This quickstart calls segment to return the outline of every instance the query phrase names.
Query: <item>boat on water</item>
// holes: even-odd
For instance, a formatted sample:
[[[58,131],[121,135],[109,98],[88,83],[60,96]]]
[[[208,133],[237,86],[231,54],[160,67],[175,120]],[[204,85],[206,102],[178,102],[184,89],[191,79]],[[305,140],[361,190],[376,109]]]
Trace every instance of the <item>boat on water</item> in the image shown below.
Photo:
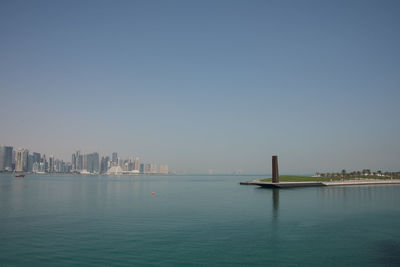
[[[20,178],[24,178],[25,176],[25,174],[15,174],[15,177]]]

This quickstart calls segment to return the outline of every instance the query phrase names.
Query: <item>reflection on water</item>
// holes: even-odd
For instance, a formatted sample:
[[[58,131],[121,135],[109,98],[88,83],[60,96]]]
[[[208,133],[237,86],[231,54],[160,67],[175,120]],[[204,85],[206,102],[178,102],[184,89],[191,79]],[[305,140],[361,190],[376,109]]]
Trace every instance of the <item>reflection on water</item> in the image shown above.
[[[272,197],[273,213],[273,218],[277,218],[278,217],[279,209],[279,191],[280,189],[275,188],[273,189],[272,190]]]
[[[322,205],[328,207],[334,206],[337,208],[339,207],[343,209],[366,209],[388,207],[396,207],[398,200],[396,194],[400,186],[396,185],[370,185],[372,186],[363,185],[361,186],[326,187],[316,190],[318,202]]]

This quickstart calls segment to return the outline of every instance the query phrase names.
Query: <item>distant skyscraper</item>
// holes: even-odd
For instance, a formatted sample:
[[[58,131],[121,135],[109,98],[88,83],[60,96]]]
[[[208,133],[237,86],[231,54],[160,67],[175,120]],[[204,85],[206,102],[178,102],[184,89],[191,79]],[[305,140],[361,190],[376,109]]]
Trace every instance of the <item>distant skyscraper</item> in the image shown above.
[[[32,168],[32,172],[37,172],[41,171],[40,168],[40,163],[36,162],[34,162]]]
[[[33,155],[28,154],[28,159],[27,163],[28,162],[27,166],[27,170],[28,172],[32,172],[33,165],[34,161],[34,159]]]
[[[12,160],[13,152],[13,147],[9,146],[0,146],[0,171],[12,171],[12,164],[13,158]]]
[[[54,172],[55,170],[54,164],[55,164],[54,160],[54,156],[52,154],[49,158],[48,168],[48,172]]]
[[[107,168],[106,165],[105,157],[103,156],[101,157],[100,166],[100,173],[105,173]]]
[[[23,159],[24,157],[23,164],[23,171],[27,172],[28,170],[29,172],[28,166],[29,168],[29,152],[26,148],[23,153]]]
[[[75,172],[76,168],[76,157],[75,153],[73,154],[72,154],[71,158],[72,168]]]
[[[5,166],[4,162],[5,164],[5,148],[4,146],[0,146],[0,171],[4,171],[5,169],[4,164]]]
[[[132,169],[139,171],[140,167],[140,160],[137,156],[134,161],[134,168]]]
[[[40,163],[41,159],[41,154],[36,152],[33,152],[32,156],[33,154],[33,163],[38,162],[36,163]]]
[[[144,173],[150,173],[151,171],[151,164],[147,163],[146,165],[145,163],[145,168]]]
[[[42,158],[41,165],[41,171],[46,172],[48,171],[48,162],[46,158],[45,153]]]
[[[82,165],[83,161],[82,155],[80,155],[80,151],[78,151],[80,150],[76,151],[75,155],[75,159],[74,163],[73,168],[74,171],[78,171],[82,169]]]
[[[14,149],[12,152],[12,164],[14,164],[15,166],[16,160],[16,152]]]
[[[124,161],[122,158],[118,157],[117,161],[117,165],[121,167],[122,169],[123,167],[125,162]]]
[[[21,149],[21,148],[17,150],[16,157],[16,166],[15,168],[17,172],[26,172],[28,169],[28,159],[29,151],[25,149]]]
[[[99,155],[96,151],[95,153],[87,154],[86,153],[83,157],[83,170],[85,170],[90,173],[99,173],[100,171],[99,159]]]
[[[84,154],[82,158],[83,159],[82,164],[82,170],[85,170],[91,172],[88,170],[88,154]],[[89,163],[90,166],[90,162]],[[90,158],[89,160],[90,161]]]
[[[112,155],[112,163],[116,165],[118,162],[118,156],[117,152],[113,152]]]
[[[107,156],[105,158],[105,166],[107,172],[110,165],[110,158],[111,157]]]
[[[142,173],[144,173],[145,169],[145,165],[144,164],[140,164],[139,172]]]
[[[77,170],[82,170],[83,168],[83,155],[79,155],[77,158]]]

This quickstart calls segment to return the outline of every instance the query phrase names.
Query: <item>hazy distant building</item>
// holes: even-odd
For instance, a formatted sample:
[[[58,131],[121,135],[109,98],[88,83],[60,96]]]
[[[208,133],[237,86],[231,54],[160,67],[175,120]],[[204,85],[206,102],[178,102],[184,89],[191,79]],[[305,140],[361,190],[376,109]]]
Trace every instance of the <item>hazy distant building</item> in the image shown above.
[[[83,159],[82,155],[81,155],[79,150],[77,150],[75,154],[72,155],[72,170],[74,171],[78,171],[82,170],[83,166]]]
[[[144,173],[150,173],[151,169],[151,164],[148,163],[146,164],[145,165]]]
[[[103,173],[104,168],[105,158],[106,157],[102,156],[100,162],[100,173]]]
[[[12,164],[14,164],[15,166],[16,160],[16,152],[14,149],[12,152]]]
[[[77,170],[82,170],[83,168],[83,155],[79,155],[77,158]]]
[[[94,173],[98,173],[100,172],[99,159],[99,154],[96,152],[92,154],[93,156],[93,167],[92,169]]]
[[[32,153],[33,159],[33,163],[40,163],[41,159],[41,154],[36,152],[34,152]]]
[[[117,152],[113,152],[112,155],[112,162],[113,164],[117,164],[118,162],[118,156]]]
[[[158,173],[163,174],[168,174],[168,165],[160,165],[160,172]]]
[[[28,172],[32,172],[32,169],[34,161],[33,155],[28,154],[28,159],[27,163],[28,162],[27,166],[27,170]]]
[[[41,161],[41,171],[45,172],[48,171],[48,162],[46,158],[45,154],[44,154]]]
[[[29,151],[25,149],[21,149],[21,148],[17,150],[16,157],[16,163],[15,170],[18,172],[24,172],[28,171],[28,159]]]
[[[16,153],[15,167],[15,171],[20,172],[24,171],[23,170],[23,149],[18,149]]]
[[[13,170],[12,165],[13,161],[12,156],[13,158],[13,147],[9,146],[0,146],[0,171],[11,171]]]
[[[39,162],[34,162],[32,168],[32,172],[36,172],[34,173],[38,172],[42,171],[40,169],[40,162],[38,163]]]
[[[72,168],[75,172],[76,168],[76,157],[75,153],[73,154],[72,154],[71,158]]]
[[[99,173],[100,171],[99,158],[99,154],[95,152],[96,153],[86,154],[83,157],[83,169],[81,170],[84,170],[90,173]]]
[[[50,173],[55,171],[54,162],[55,164],[54,160],[54,156],[52,155],[50,155],[48,162],[48,172],[50,172]]]
[[[151,164],[150,167],[150,173],[154,174],[157,173],[157,165],[153,164]]]
[[[134,161],[133,171],[134,170],[135,170],[139,171],[140,167],[140,160],[137,156]]]
[[[139,172],[143,174],[145,170],[145,165],[144,164],[140,164]]]
[[[124,167],[124,163],[125,163],[123,159],[119,157],[117,159],[117,165],[121,167],[122,169]]]
[[[109,157],[107,156],[108,157],[103,157],[101,158],[100,169],[100,173],[106,173],[108,171],[109,161]]]

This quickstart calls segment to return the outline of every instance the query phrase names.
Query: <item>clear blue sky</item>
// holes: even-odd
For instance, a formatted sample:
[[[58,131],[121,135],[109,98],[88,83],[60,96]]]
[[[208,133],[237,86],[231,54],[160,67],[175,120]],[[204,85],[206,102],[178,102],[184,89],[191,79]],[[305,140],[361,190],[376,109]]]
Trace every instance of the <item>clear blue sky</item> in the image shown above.
[[[145,160],[169,164],[171,170],[205,173],[211,168],[220,173],[241,169],[248,173],[267,173],[271,171],[270,156],[278,154],[281,173],[312,173],[316,171],[335,171],[367,168],[389,170],[400,170],[400,1],[133,1],[4,1],[0,1],[0,143],[23,147],[69,160],[72,152],[77,149],[87,152],[97,151],[104,155],[116,151],[123,156],[139,156]]]

